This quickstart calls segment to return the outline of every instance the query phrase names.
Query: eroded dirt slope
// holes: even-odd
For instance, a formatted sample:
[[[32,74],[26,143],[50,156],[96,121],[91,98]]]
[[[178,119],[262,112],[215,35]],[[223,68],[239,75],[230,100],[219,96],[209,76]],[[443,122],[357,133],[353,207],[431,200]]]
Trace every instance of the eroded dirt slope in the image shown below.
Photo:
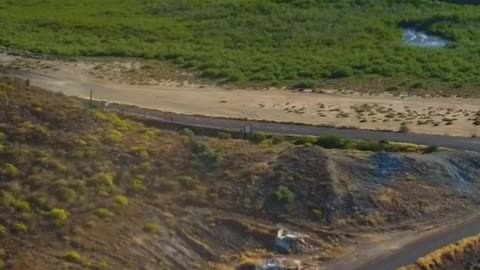
[[[320,268],[328,265],[357,241],[363,241],[366,234],[385,234],[408,230],[412,232],[462,216],[478,206],[480,154],[466,152],[443,151],[432,154],[406,153],[383,153],[331,150],[309,145],[296,146],[286,141],[256,145],[246,141],[229,139],[222,133],[223,139],[196,136],[188,131],[176,132],[154,129],[87,106],[79,100],[2,81],[0,89],[0,261],[8,269],[229,269],[242,263],[280,256],[301,260],[302,264]],[[307,235],[305,243],[281,256],[275,242],[279,228]]]

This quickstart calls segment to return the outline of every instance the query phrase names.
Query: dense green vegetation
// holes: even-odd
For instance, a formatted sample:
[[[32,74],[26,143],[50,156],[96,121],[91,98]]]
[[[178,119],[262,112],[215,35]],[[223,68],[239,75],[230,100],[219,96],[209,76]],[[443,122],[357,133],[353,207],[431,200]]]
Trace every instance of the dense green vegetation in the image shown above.
[[[473,63],[480,62],[479,46],[480,36],[480,6],[466,5],[461,1],[421,0],[398,1],[394,0],[298,0],[128,0],[124,1],[68,0],[25,0],[21,1],[5,0],[0,3],[0,45],[42,53],[72,56],[132,56],[172,61],[185,68],[200,72],[202,76],[241,83],[262,82],[268,84],[306,85],[310,86],[346,80],[348,86],[366,85],[392,91],[409,89],[416,92],[433,87],[468,94],[479,84],[480,69]],[[400,26],[414,27],[440,35],[452,41],[447,48],[428,49],[409,46],[402,43]],[[378,77],[386,79],[379,84]]]
[[[315,137],[313,136],[291,137],[287,138],[280,135],[269,135],[261,133],[255,133],[250,136],[250,141],[257,144],[270,145],[283,144],[281,143],[289,142],[298,145],[302,145],[306,146],[315,145],[328,149],[336,149],[365,151],[378,152],[415,152],[432,153],[438,151],[438,147],[434,145],[426,146],[421,146],[413,144],[401,143],[394,143],[383,140],[356,140],[340,136],[331,135]]]

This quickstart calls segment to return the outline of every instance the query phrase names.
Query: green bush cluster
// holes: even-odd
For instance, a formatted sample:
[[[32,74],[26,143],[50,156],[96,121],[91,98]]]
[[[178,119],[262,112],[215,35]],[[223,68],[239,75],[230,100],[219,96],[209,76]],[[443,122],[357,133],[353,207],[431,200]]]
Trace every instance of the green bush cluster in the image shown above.
[[[70,215],[70,214],[67,210],[60,208],[52,208],[49,213],[49,217],[51,218],[55,225],[59,226],[64,225],[67,220],[69,219]]]
[[[275,191],[273,195],[275,200],[285,205],[289,205],[293,204],[294,201],[296,196],[294,192],[291,191],[288,187],[281,185]]]
[[[125,206],[129,205],[129,201],[127,197],[122,195],[116,195],[114,199],[115,204],[119,206]]]
[[[108,209],[106,208],[99,208],[95,210],[94,213],[97,217],[104,219],[109,219],[113,217],[114,215],[115,214]]]
[[[69,251],[64,254],[63,258],[68,261],[77,263],[81,262],[81,256],[78,252],[74,251]]]
[[[159,225],[155,223],[146,223],[144,227],[144,231],[150,234],[159,235],[161,233],[161,229],[160,225]]]
[[[208,169],[214,169],[221,165],[223,161],[224,157],[223,153],[213,148],[207,143],[198,141],[193,138],[190,142],[190,147],[191,145],[192,152],[195,156],[199,164]]]
[[[16,222],[14,225],[14,231],[18,234],[23,234],[28,232],[29,230],[28,226],[24,223],[20,222]]]

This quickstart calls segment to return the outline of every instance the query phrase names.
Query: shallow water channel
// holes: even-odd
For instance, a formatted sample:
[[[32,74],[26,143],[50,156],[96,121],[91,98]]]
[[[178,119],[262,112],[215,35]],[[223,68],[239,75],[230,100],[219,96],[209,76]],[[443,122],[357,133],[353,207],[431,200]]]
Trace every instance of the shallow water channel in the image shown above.
[[[421,47],[427,47],[431,48],[436,47],[445,47],[448,43],[449,42],[441,37],[425,33],[426,32],[419,31],[412,29],[402,29],[402,31],[403,41],[407,44],[408,44]]]

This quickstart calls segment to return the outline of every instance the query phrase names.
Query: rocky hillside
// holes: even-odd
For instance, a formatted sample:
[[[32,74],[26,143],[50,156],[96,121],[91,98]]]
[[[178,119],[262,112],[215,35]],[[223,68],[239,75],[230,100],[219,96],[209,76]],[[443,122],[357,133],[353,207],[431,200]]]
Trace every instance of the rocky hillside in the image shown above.
[[[413,153],[390,153],[347,150],[327,150],[310,144],[294,145],[287,140],[271,141],[255,144],[248,141],[230,139],[228,134],[219,134],[218,138],[197,136],[188,130],[178,132],[155,129],[88,105],[82,101],[3,80],[0,84],[0,269],[228,269],[280,253],[297,258],[301,256],[305,263],[317,265],[339,254],[343,248],[364,232],[401,230],[427,224],[433,224],[461,215],[479,206],[480,155],[466,152],[442,151],[431,154]],[[277,233],[280,228],[296,232],[307,240],[304,244],[279,242]]]

